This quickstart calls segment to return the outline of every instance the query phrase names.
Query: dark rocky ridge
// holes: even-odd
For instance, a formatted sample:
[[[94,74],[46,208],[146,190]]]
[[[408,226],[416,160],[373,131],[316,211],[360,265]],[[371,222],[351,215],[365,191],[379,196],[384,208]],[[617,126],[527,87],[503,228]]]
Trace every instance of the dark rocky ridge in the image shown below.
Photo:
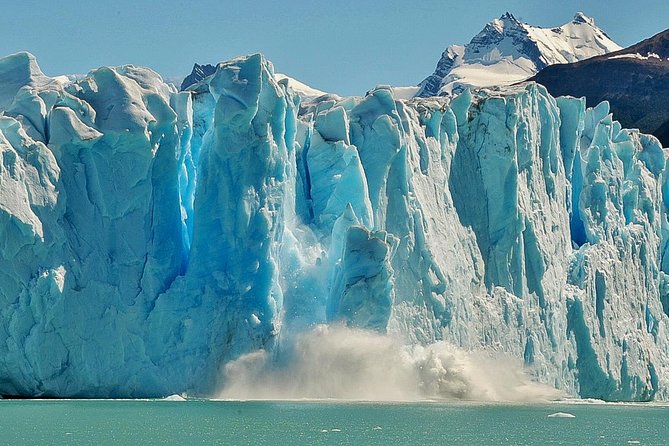
[[[216,69],[216,65],[206,64],[202,65],[195,63],[192,71],[182,82],[180,88],[181,92],[185,90],[190,86],[215,73]]]
[[[614,117],[626,128],[637,128],[643,132],[655,135],[662,143],[664,147],[669,147],[669,29],[637,44],[616,52],[574,63],[548,66],[531,79],[543,85],[555,96],[584,96],[588,106],[594,106],[604,100],[608,100]],[[641,58],[620,56],[639,54]]]

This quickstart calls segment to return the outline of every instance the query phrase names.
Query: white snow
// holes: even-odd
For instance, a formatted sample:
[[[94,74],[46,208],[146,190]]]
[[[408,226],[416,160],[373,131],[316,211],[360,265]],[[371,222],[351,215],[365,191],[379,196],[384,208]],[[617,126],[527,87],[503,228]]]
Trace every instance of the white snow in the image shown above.
[[[417,86],[413,86],[397,87],[393,86],[392,89],[393,97],[396,99],[400,99],[407,100],[413,98],[419,90],[421,88]]]
[[[651,59],[651,58],[660,60],[660,56],[655,53],[649,53],[645,56],[640,55],[642,54],[636,53],[630,53],[628,54],[622,54],[611,56],[610,55],[609,59],[626,59],[624,58],[643,60],[647,60]]]
[[[614,42],[599,29],[592,21],[579,23],[572,21],[558,28],[543,28],[525,25],[531,39],[538,43],[542,56],[549,65],[560,63],[569,63],[622,49],[619,45]]]
[[[329,94],[325,92],[320,90],[319,90],[301,82],[296,79],[281,73],[275,73],[275,78],[279,81],[283,80],[287,80],[289,86],[300,96],[306,99],[312,99]]]
[[[442,92],[453,93],[453,88],[467,84],[469,86],[478,88],[507,85],[523,81],[534,74],[534,64],[526,58],[521,57],[516,59],[501,59],[497,63],[486,65],[478,62],[474,63],[466,63],[456,67],[451,71],[450,76],[454,81],[442,87]]]

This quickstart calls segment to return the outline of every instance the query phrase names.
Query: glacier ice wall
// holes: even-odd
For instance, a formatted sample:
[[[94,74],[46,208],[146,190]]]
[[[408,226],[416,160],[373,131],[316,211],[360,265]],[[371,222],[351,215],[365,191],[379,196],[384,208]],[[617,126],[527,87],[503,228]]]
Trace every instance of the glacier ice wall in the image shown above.
[[[0,369],[0,394],[86,397],[155,396],[185,391],[207,395],[217,386],[224,363],[259,348],[271,351],[284,340],[317,324],[335,323],[402,336],[408,343],[427,344],[444,339],[464,349],[502,351],[522,359],[538,380],[580,396],[617,400],[645,400],[669,395],[669,263],[667,259],[669,184],[666,153],[654,138],[620,128],[604,103],[590,110],[580,98],[553,98],[535,83],[504,93],[466,92],[454,99],[395,100],[388,88],[377,88],[364,97],[342,98],[325,96],[302,104],[285,82],[275,80],[272,65],[259,54],[218,64],[215,73],[181,93],[150,70],[131,66],[98,69],[71,83],[43,76],[31,54],[21,53],[0,60]]]

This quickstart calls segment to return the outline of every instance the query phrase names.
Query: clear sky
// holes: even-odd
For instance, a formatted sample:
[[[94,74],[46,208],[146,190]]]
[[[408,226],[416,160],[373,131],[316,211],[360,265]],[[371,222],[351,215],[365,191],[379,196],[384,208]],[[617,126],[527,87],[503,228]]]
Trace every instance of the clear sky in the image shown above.
[[[276,69],[320,89],[346,95],[363,93],[379,84],[414,85],[432,72],[441,53],[448,44],[465,44],[489,21],[508,11],[524,21],[537,26],[556,26],[570,20],[576,11],[582,11],[593,17],[611,38],[623,46],[628,46],[669,27],[669,0],[598,0],[586,1],[564,0],[378,0],[286,0],[282,1],[260,0],[160,0],[2,0],[3,4],[0,20],[0,54],[5,55],[25,49],[35,54],[42,69],[48,75],[83,73],[102,65],[134,64],[148,66],[168,77],[184,76],[190,72],[193,63],[215,63],[239,55],[262,52],[274,63]]]

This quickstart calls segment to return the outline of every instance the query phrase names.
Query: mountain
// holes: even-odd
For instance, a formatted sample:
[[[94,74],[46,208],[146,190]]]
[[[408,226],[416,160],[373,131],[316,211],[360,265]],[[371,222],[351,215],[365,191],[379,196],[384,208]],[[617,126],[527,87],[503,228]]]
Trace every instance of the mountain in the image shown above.
[[[585,96],[588,106],[593,106],[604,100],[609,101],[613,115],[627,128],[638,128],[643,132],[652,134],[659,138],[665,147],[669,147],[669,29],[628,48],[575,63],[550,66],[541,71],[532,79],[542,84],[554,95]]]
[[[522,23],[508,12],[491,22],[465,46],[454,45],[447,48],[441,56],[434,73],[421,82],[417,96],[426,97],[460,92],[466,87],[484,87],[512,84],[529,78],[545,67],[553,64],[573,62],[621,49],[595,23],[593,19],[579,12],[570,23],[554,28],[541,28]]]
[[[330,94],[314,88],[284,74],[278,73],[274,73],[277,80],[285,80],[290,87],[304,100],[310,100]],[[190,87],[210,76],[216,72],[216,66],[209,64],[202,65],[195,63],[191,73],[186,77],[185,77],[180,87],[180,91],[186,91]]]
[[[465,93],[455,98],[396,100],[391,88],[376,88],[364,97],[338,98],[328,95],[303,104],[285,80],[278,80],[271,63],[259,54],[217,63],[215,71],[181,93],[150,69],[133,66],[103,67],[71,82],[54,82],[42,74],[33,56],[23,53],[0,60],[0,84],[3,101],[0,132],[0,394],[19,396],[92,397],[164,396],[183,392],[210,397],[235,377],[253,385],[268,368],[305,361],[304,348],[323,374],[316,381],[356,379],[358,358],[386,356],[415,365],[420,380],[407,385],[424,398],[473,398],[480,373],[463,374],[461,356],[506,355],[496,366],[514,372],[518,362],[536,379],[570,395],[611,400],[649,400],[669,397],[669,256],[667,155],[652,137],[623,129],[611,117],[606,103],[587,110],[583,99],[553,97],[535,83],[494,92]],[[364,334],[364,330],[407,345],[397,347]],[[350,373],[333,378],[325,363]],[[495,382],[484,390],[482,398],[494,398]],[[386,360],[382,372],[393,376],[393,361]],[[526,399],[527,386],[513,391]]]
[[[311,100],[318,98],[322,96],[331,96],[335,97],[337,96],[312,87],[296,79],[281,73],[276,73],[275,78],[279,81],[285,80],[287,84],[301,99],[306,101]]]
[[[216,69],[215,65],[208,64],[202,65],[195,63],[192,70],[190,74],[183,79],[180,86],[180,90],[183,91],[207,77],[215,73]]]

